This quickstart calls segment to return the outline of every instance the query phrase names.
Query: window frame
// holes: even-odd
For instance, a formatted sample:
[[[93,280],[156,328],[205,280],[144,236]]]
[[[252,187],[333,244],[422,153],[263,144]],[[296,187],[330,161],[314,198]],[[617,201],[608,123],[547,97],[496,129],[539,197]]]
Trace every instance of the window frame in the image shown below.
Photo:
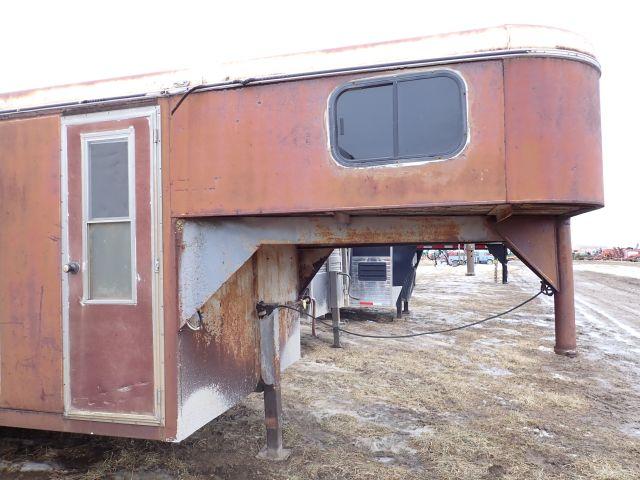
[[[137,305],[137,277],[136,234],[135,161],[135,128],[131,126],[126,129],[81,133],[81,158],[82,204],[82,247],[83,295],[81,304],[129,305]],[[107,223],[130,223],[131,298],[92,298],[90,280],[89,241],[88,234],[89,224],[103,224]],[[120,141],[127,142],[129,212],[126,217],[116,217],[94,218],[90,216],[89,204],[91,200],[89,191],[90,175],[90,144],[99,143],[119,142]]]
[[[330,151],[335,161],[342,166],[356,168],[379,166],[389,166],[452,159],[459,155],[465,148],[470,138],[468,116],[467,85],[463,78],[458,72],[447,69],[438,69],[424,72],[384,76],[351,81],[340,86],[331,93],[328,106],[329,134]],[[400,82],[427,79],[436,77],[445,77],[450,78],[458,84],[461,93],[460,97],[462,118],[461,142],[451,151],[435,155],[398,155],[398,92],[397,87]],[[340,154],[338,142],[338,134],[339,122],[337,116],[337,103],[340,96],[348,91],[387,85],[393,85],[393,107],[394,117],[392,121],[394,148],[394,155],[390,157],[377,157],[365,160],[349,159]]]

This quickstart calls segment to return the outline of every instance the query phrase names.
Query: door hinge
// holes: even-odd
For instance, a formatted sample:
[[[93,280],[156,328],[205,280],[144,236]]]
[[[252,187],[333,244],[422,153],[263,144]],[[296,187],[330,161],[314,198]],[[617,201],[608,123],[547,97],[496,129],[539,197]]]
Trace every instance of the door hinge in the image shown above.
[[[155,128],[153,131],[153,142],[154,144],[158,144],[160,140],[160,134],[159,129]]]
[[[160,269],[160,263],[159,259],[156,258],[154,261],[154,271],[155,273],[159,273]]]

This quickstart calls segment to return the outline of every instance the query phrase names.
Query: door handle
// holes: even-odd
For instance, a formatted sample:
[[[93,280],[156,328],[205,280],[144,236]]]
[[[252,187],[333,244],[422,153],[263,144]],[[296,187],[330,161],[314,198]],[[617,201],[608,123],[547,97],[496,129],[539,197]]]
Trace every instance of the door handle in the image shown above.
[[[65,264],[62,268],[63,272],[66,273],[77,274],[80,270],[80,265],[76,262],[72,262]]]

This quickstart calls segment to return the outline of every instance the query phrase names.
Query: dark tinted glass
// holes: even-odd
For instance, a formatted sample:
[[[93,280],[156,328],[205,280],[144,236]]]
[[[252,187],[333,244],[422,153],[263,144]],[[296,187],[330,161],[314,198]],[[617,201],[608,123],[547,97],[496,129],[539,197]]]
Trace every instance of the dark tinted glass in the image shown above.
[[[349,85],[337,94],[333,107],[335,112],[332,116],[332,144],[334,155],[341,163],[358,165],[396,163],[407,160],[434,157],[449,157],[458,152],[464,145],[466,137],[466,102],[463,84],[454,74],[441,71],[425,73],[421,75],[403,76],[366,82],[361,85]]]
[[[461,97],[460,85],[456,80],[448,76],[438,76],[427,78],[398,82],[398,153],[400,157],[409,156],[438,156],[450,154],[456,151],[463,142],[465,128]]]
[[[89,143],[89,214],[90,218],[128,217],[129,213],[128,168],[128,141],[114,141],[110,142]]]
[[[343,159],[359,161],[378,158],[392,157],[394,149],[393,144],[393,85],[382,85],[373,87],[348,90],[339,95],[336,102],[336,129],[337,151]]]

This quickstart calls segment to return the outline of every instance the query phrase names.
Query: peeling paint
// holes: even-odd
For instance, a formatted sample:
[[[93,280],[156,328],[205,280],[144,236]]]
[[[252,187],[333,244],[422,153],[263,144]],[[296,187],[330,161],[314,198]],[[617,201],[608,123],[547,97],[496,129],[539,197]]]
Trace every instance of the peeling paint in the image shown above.
[[[223,413],[234,405],[234,402],[229,399],[216,385],[201,388],[189,396],[179,407],[177,427],[176,442],[181,441],[213,419]]]
[[[248,217],[229,219],[183,220],[184,224],[180,242],[179,293],[180,319],[184,322],[195,314],[202,306],[228,279],[244,263],[263,245],[290,245],[305,246],[405,243],[420,243],[426,241],[450,241],[454,242],[495,241],[503,240],[493,230],[488,219],[480,217],[462,217],[440,216],[424,217],[414,216],[410,217],[354,217],[348,226],[341,224],[333,217],[307,217],[302,221],[296,217],[274,218]]]

